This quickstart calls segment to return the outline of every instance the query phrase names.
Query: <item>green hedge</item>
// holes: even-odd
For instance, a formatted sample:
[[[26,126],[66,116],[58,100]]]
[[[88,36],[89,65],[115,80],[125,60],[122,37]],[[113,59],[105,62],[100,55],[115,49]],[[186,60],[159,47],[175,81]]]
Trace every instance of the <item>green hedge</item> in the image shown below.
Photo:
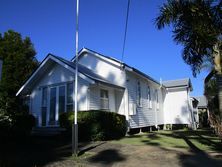
[[[33,126],[35,126],[35,117],[32,115],[25,113],[21,113],[13,116],[9,116],[1,114],[0,115],[0,138],[3,137],[23,137],[29,135],[31,131]]]
[[[97,110],[93,110],[89,111],[84,111],[78,112],[78,125],[79,139],[82,140],[105,140],[121,138],[121,137],[125,136],[126,131],[127,129],[125,116],[113,112],[109,112]],[[68,112],[66,113],[62,113],[59,118],[59,120],[60,126],[66,128],[70,133],[71,131],[74,118],[74,113],[72,112]]]
[[[30,114],[22,114],[14,116],[14,119],[12,127],[13,134],[21,136],[25,136],[29,135],[32,129],[35,125],[36,124],[36,120],[34,116]]]

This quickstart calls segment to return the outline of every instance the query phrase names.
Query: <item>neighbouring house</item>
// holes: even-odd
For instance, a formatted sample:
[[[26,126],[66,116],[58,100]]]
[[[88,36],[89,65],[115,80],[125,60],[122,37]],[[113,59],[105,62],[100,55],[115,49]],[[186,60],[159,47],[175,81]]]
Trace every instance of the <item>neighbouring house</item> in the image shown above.
[[[0,80],[1,82],[2,74],[2,68],[3,62],[1,58],[0,59]]]
[[[192,97],[191,96],[192,107],[193,113],[193,117],[195,126],[193,127],[194,129],[199,128],[200,122],[199,114],[198,110],[198,106],[199,102],[197,99],[198,98]]]
[[[127,120],[129,129],[170,124],[185,124],[191,127],[195,126],[193,115],[192,104],[191,99],[189,94],[193,87],[189,78],[179,80],[167,81],[160,83],[142,72],[132,67],[113,58],[105,56],[89,49],[84,48],[79,52],[78,95],[78,111],[93,110],[105,110],[108,112],[116,112],[120,114],[125,115]],[[17,92],[17,96],[25,97],[29,97],[29,110],[37,119],[37,126],[41,127],[48,126],[59,126],[58,121],[60,113],[64,112],[73,111],[74,107],[75,57],[70,62],[60,57],[49,54],[42,62],[37,69]]]
[[[199,97],[195,97],[199,102],[197,108],[198,109],[199,121],[200,127],[207,127],[209,126],[208,119],[209,116],[209,112],[207,104],[207,100],[205,96],[197,96]]]

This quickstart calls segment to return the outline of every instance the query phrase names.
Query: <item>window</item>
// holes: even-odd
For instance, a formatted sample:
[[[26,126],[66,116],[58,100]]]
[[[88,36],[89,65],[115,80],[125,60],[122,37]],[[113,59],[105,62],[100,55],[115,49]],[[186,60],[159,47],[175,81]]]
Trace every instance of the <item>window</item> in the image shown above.
[[[42,126],[45,126],[46,124],[46,120],[47,106],[47,87],[43,87],[45,88],[42,88],[42,99],[41,106],[42,114],[41,112],[42,116]]]
[[[64,86],[59,86],[59,114],[63,113],[65,110],[65,86],[63,85]]]
[[[159,103],[158,90],[155,90],[156,102],[156,108],[159,109]]]
[[[67,112],[73,111],[73,83],[67,83],[67,102],[66,106],[67,108]]]
[[[151,108],[152,108],[151,94],[151,91],[149,86],[147,86],[147,95],[148,107]]]
[[[51,89],[50,87],[50,108],[49,119],[49,123],[50,125],[54,125],[55,123],[56,109],[56,87],[52,87]]]
[[[137,83],[137,105],[140,106],[141,106],[141,85],[139,81]]]
[[[101,89],[100,92],[100,103],[101,107],[100,105],[101,109],[108,110],[109,108],[109,101],[108,90]]]

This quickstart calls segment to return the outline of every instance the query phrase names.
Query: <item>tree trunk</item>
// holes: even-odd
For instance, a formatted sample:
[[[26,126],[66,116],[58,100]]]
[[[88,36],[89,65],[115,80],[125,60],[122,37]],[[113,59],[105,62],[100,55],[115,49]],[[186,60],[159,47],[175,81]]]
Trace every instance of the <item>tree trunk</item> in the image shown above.
[[[218,97],[219,111],[220,121],[222,124],[222,74],[216,74],[217,87],[218,91]]]
[[[222,75],[221,60],[222,54],[221,56],[220,45],[219,43],[215,45],[214,50],[214,62],[216,74],[217,88],[218,93],[218,97],[219,111],[220,121],[222,124]]]

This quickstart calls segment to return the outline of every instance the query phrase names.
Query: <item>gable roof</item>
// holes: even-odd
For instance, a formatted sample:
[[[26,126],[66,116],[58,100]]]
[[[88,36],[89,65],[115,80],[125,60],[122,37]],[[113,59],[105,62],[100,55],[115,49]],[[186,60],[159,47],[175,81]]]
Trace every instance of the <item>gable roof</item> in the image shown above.
[[[58,56],[52,55],[54,54],[49,53],[39,66],[25,82],[23,85],[16,94],[17,97],[24,89],[28,87],[28,85],[31,85],[31,83],[34,79],[38,78],[37,75],[40,74],[44,74],[45,67],[47,62],[48,62],[51,60],[61,65],[65,68],[69,70],[74,74],[75,72],[75,63],[66,60]],[[79,64],[78,65],[78,72],[79,70],[78,76],[84,79],[90,83],[98,82],[115,87],[120,89],[124,89],[124,88],[117,85],[114,85],[112,84],[104,78],[94,73],[90,70],[83,66]]]
[[[128,69],[130,71],[132,71],[136,73],[136,74],[146,78],[147,79],[148,79],[159,85],[161,85],[160,83],[148,75],[137,69],[123,62],[122,62],[119,60],[112,57],[107,56],[92,50],[84,47],[84,48],[81,49],[78,54],[79,54],[79,58],[80,57],[83,55],[85,54],[83,53],[90,53],[94,55],[103,59],[105,58],[106,60],[111,61],[117,63],[118,63],[119,66],[123,68]],[[74,62],[76,57],[74,57],[70,60],[73,62]]]
[[[103,77],[95,73],[91,70],[84,66],[80,64],[78,64],[78,71],[86,76],[91,79],[95,81],[100,82],[104,84],[112,86],[120,89],[124,89],[123,87],[109,83],[111,82],[107,80]],[[74,69],[75,69],[75,63],[64,59],[61,57],[56,56],[51,54],[51,55],[55,57],[61,61],[68,65]]]
[[[185,79],[181,79],[173,80],[163,81],[163,85],[167,88],[171,88],[182,87],[190,87],[191,89],[192,90],[193,90],[191,82],[189,78],[183,78]]]

